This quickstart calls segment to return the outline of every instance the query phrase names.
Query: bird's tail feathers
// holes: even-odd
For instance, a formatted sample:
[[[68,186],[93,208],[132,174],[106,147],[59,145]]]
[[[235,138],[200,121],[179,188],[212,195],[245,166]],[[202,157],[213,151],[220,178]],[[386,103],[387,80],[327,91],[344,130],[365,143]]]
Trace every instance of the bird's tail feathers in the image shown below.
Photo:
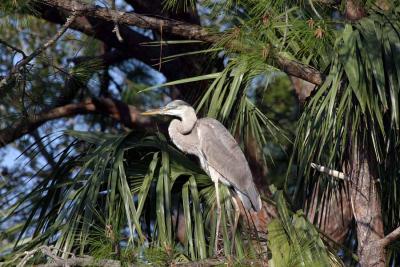
[[[254,184],[253,184],[245,191],[247,192],[238,192],[238,196],[239,196],[243,204],[246,209],[251,210],[251,209],[257,212],[261,210],[262,206],[262,204],[260,196],[257,190],[256,189]]]

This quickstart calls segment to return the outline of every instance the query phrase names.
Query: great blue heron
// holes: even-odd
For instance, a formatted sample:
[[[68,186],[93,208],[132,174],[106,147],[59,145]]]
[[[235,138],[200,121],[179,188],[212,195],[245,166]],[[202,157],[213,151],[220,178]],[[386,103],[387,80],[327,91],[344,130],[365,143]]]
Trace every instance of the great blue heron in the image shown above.
[[[235,140],[225,127],[217,120],[210,118],[204,118],[198,119],[195,110],[190,105],[181,100],[175,100],[163,107],[144,112],[143,115],[167,115],[179,118],[171,121],[168,130],[170,137],[175,145],[182,151],[196,156],[199,158],[202,169],[210,176],[215,185],[217,204],[217,221],[215,245],[215,249],[217,249],[217,244],[218,234],[221,217],[221,210],[218,185],[219,181],[234,189],[246,209],[257,211],[261,210],[262,205],[260,196],[255,186],[249,166],[243,153]],[[239,213],[237,203],[233,200],[236,210],[234,230],[236,228]]]

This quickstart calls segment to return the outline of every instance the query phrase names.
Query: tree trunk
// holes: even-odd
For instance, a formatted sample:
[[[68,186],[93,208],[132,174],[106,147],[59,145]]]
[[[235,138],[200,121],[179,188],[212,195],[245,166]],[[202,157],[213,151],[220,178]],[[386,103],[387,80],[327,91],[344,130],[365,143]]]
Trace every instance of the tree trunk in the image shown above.
[[[376,163],[369,151],[367,147],[356,144],[352,147],[350,158],[350,171],[351,175],[350,190],[351,202],[354,216],[356,223],[358,246],[357,253],[359,257],[359,262],[361,266],[385,266],[386,260],[385,250],[383,246],[378,246],[379,242],[384,236],[383,224],[381,210],[381,204],[376,182],[377,182]]]

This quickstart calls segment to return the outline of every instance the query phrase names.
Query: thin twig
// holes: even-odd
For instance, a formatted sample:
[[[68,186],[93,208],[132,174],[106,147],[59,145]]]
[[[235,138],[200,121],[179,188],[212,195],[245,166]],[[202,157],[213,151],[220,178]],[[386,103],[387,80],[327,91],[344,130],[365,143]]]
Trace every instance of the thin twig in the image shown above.
[[[0,88],[8,84],[15,74],[21,70],[21,68],[22,68],[48,48],[54,44],[66,31],[74,21],[78,14],[75,10],[67,19],[65,23],[56,34],[45,43],[34,51],[29,55],[25,57],[15,65],[7,76],[0,81]]]
[[[0,44],[2,44],[7,47],[16,52],[22,54],[23,58],[26,58],[26,54],[20,49],[12,45],[1,39],[0,40]]]

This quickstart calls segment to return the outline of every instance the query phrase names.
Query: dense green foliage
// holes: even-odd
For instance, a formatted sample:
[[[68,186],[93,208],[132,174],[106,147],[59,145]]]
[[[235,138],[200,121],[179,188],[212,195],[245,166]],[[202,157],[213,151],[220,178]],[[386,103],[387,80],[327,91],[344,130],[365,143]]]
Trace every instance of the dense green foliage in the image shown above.
[[[264,201],[277,212],[265,228],[258,232],[250,215],[240,220],[239,227],[233,232],[234,217],[233,192],[221,184],[220,193],[222,211],[221,236],[215,236],[216,218],[216,196],[212,181],[199,167],[195,159],[177,150],[169,141],[164,129],[165,121],[160,121],[160,130],[128,129],[100,113],[49,123],[17,140],[12,147],[28,162],[14,167],[9,172],[4,163],[0,184],[0,259],[7,266],[24,257],[24,251],[34,251],[44,244],[54,247],[60,257],[68,258],[70,253],[120,261],[124,264],[132,263],[161,265],[202,260],[213,257],[240,264],[250,260],[266,260],[272,266],[341,266],[356,259],[352,250],[334,242],[307,219],[307,211],[302,210],[316,187],[320,190],[315,201],[322,206],[327,204],[330,193],[343,187],[343,181],[315,172],[309,164],[317,163],[339,171],[348,163],[352,145],[361,144],[371,150],[379,177],[379,187],[385,231],[389,232],[400,224],[399,189],[400,122],[399,107],[400,73],[400,10],[397,1],[392,1],[389,9],[384,11],[372,1],[364,1],[366,17],[352,23],[344,18],[345,6],[314,1],[280,1],[261,0],[221,1],[165,0],[162,12],[200,12],[202,21],[211,33],[219,33],[218,41],[209,46],[201,46],[198,41],[177,40],[163,41],[163,36],[140,29],[133,30],[151,40],[142,47],[159,47],[161,61],[168,63],[184,58],[201,56],[216,66],[204,68],[213,72],[167,81],[154,68],[131,58],[113,66],[105,66],[97,53],[114,51],[99,40],[70,29],[52,49],[47,50],[17,72],[11,83],[0,87],[0,129],[11,128],[19,121],[57,106],[78,102],[90,97],[112,97],[140,109],[158,106],[173,98],[177,91],[193,104],[200,117],[213,117],[222,122],[236,138],[244,152],[252,155],[253,163],[269,168],[267,177],[257,177]],[[55,26],[38,19],[35,1],[7,0],[0,4],[0,21],[4,34],[0,39],[0,64],[1,75],[6,75],[24,55],[12,48],[9,43],[31,53],[58,30]],[[291,81],[280,69],[280,58],[295,60],[326,73],[326,80],[314,89],[304,106],[298,101]],[[163,46],[196,47],[162,58]],[[398,241],[389,246],[388,258],[394,266],[399,256]],[[45,262],[48,258],[37,250],[30,262]],[[214,255],[214,240],[220,239],[218,254]],[[349,243],[355,244],[356,237],[349,231]],[[117,7],[126,11],[128,6],[117,1]],[[326,216],[322,209],[315,211],[318,216]],[[84,1],[91,5],[99,1]]]

